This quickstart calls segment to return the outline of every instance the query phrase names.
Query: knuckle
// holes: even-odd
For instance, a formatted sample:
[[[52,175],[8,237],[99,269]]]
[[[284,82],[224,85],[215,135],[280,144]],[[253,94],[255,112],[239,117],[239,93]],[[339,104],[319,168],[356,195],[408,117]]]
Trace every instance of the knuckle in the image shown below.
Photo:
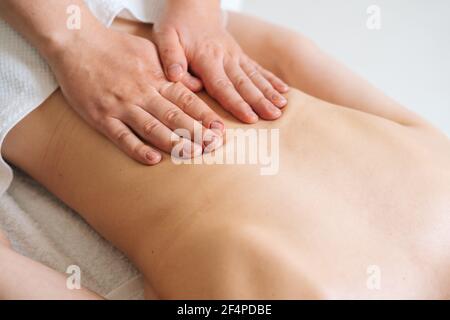
[[[214,42],[209,42],[204,45],[200,50],[200,56],[202,57],[206,57],[216,59],[220,59],[224,56],[224,51],[222,45],[218,43]]]
[[[126,130],[120,130],[116,132],[115,137],[116,141],[120,144],[125,144],[125,143],[127,139],[132,133],[130,131]]]
[[[104,126],[104,115],[103,115],[98,112],[94,111],[90,113],[89,116],[93,124],[99,127],[99,128],[103,128]]]
[[[168,58],[173,57],[176,53],[176,48],[173,46],[165,46],[161,51],[161,55],[166,58]]]
[[[116,101],[116,97],[113,93],[113,95],[106,95],[99,97],[98,103],[95,104],[95,110],[97,113],[107,116],[110,111],[113,105],[115,105]]]
[[[167,110],[164,115],[163,117],[165,122],[169,123],[173,123],[177,121],[181,115],[181,110],[176,108],[171,109]]]
[[[148,60],[142,57],[142,54],[137,54],[131,59],[130,63],[133,69],[136,73],[136,75],[141,76],[145,74],[148,68]]]
[[[248,77],[252,79],[253,78],[259,74],[258,70],[255,70],[257,69],[253,67],[249,69],[248,73]]]
[[[244,77],[240,76],[236,78],[236,89],[240,90],[246,85],[247,81]]]
[[[224,78],[218,78],[213,81],[213,87],[217,90],[222,90],[230,87],[232,84],[228,79]]]
[[[213,58],[218,59],[219,59],[223,57],[223,49],[222,47],[218,45],[215,45],[211,47],[210,52]]]
[[[179,102],[179,104],[178,104],[182,110],[186,110],[190,108],[193,104],[195,100],[195,98],[194,94],[185,92],[183,94],[182,92],[178,100]]]
[[[163,82],[162,82],[158,89],[154,92],[159,92],[161,95],[165,97],[173,92],[174,88],[177,84],[175,83],[165,81]],[[156,97],[157,95],[158,94],[153,95]]]
[[[99,126],[102,126],[105,119],[106,119],[115,113],[116,108],[113,108],[109,105],[102,104],[98,104],[93,107],[94,108],[89,108],[88,114],[93,123]]]
[[[159,96],[159,92],[158,89],[152,86],[145,88],[144,100],[147,101],[145,102],[151,105],[155,105],[157,104],[157,100]]]
[[[159,129],[160,125],[161,124],[157,121],[153,119],[152,120],[146,121],[143,125],[143,131],[144,135],[148,137],[152,136],[155,131]]]
[[[163,81],[165,80],[165,76],[164,71],[160,68],[152,68],[150,71],[150,76],[151,74],[152,78],[158,81]]]
[[[265,96],[265,97],[269,97],[271,98],[275,95],[277,95],[277,93],[272,87],[268,86],[264,86],[261,90]]]

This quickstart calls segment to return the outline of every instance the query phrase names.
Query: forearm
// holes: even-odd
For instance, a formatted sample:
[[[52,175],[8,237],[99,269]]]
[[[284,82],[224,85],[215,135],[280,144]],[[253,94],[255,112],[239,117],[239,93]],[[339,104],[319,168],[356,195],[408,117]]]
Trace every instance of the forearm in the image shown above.
[[[166,0],[166,4],[169,6],[177,5],[181,5],[190,8],[202,8],[206,10],[219,10],[221,6],[220,0],[206,0],[208,1],[202,0]]]
[[[22,0],[2,0],[0,3],[0,17],[4,19],[15,29],[25,37],[33,46],[37,48],[44,57],[47,57],[55,48],[68,45],[74,39],[84,35],[95,26],[99,26],[100,24],[85,5],[83,0],[40,0],[36,1]],[[81,24],[79,29],[72,29],[68,28],[67,23],[69,16],[67,9],[70,5],[74,5],[80,8],[80,18]]]
[[[8,248],[0,247],[0,300],[31,300],[58,299],[69,300],[73,299],[80,300],[90,300],[101,299],[101,297],[85,289],[75,290],[69,290],[66,285],[66,277],[62,274],[43,265],[19,254]]]
[[[165,0],[165,14],[161,15],[161,17],[165,15],[174,21],[178,21],[182,20],[182,16],[196,17],[197,20],[207,19],[211,23],[215,21],[218,23],[222,23],[222,17],[220,0]]]

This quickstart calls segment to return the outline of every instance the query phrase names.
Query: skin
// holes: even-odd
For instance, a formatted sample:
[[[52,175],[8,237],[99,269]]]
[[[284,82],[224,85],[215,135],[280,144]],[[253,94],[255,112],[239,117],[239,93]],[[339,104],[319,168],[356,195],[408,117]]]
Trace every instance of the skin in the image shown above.
[[[182,145],[179,157],[188,158],[200,155],[206,147],[221,139],[224,128],[223,121],[190,90],[197,91],[202,87],[201,82],[187,73],[177,77],[178,84],[171,82],[166,78],[158,56],[157,48],[150,40],[106,28],[93,16],[82,0],[46,0],[44,6],[41,1],[15,0],[0,1],[0,16],[25,37],[35,47],[50,66],[67,101],[86,122],[107,137],[131,158],[146,165],[153,165],[161,161],[161,151],[170,152],[174,147],[172,136],[176,136],[176,129],[183,128],[193,133],[195,125],[203,127],[202,139],[198,142],[180,138],[177,143]],[[208,23],[218,26],[208,35],[215,38],[206,39],[197,27],[209,27],[204,19],[195,25],[186,25],[184,29],[193,41],[200,42],[209,47],[222,46],[231,47],[231,39],[217,36],[226,33],[221,21],[219,1],[216,6],[199,5],[199,1],[191,1],[192,12],[185,12],[192,20],[196,11],[208,16]],[[236,115],[241,115],[252,109],[224,80],[215,77],[214,96],[219,97],[222,104]],[[76,5],[80,10],[80,30],[67,28],[68,10],[69,5]],[[166,15],[179,17],[180,6],[169,4],[166,9]],[[277,81],[274,76],[259,68],[254,77],[266,74],[268,78],[258,79],[266,83]],[[265,116],[266,112],[254,93],[250,102]],[[210,79],[205,68],[196,74],[206,80],[206,86],[210,88]],[[191,53],[208,58],[202,48],[190,47]],[[163,52],[167,50],[164,39],[159,37]],[[239,52],[239,46],[234,43],[233,50]],[[278,117],[282,113],[275,107]],[[270,85],[271,93],[275,90]]]
[[[20,300],[24,299],[31,300],[91,300],[102,299],[99,296],[85,289],[77,290],[68,290],[66,286],[66,275],[57,272],[43,265],[17,253],[0,241],[0,256],[2,261],[6,261],[9,263],[0,263],[0,300],[10,300],[8,299]]]
[[[9,241],[4,234],[1,233],[1,230],[0,232],[0,245],[5,247],[10,248],[10,246],[11,246]]]
[[[235,40],[224,27],[219,0],[206,1],[200,0],[168,0],[164,11],[154,25],[154,35],[167,76],[171,81],[180,81],[187,72],[187,68],[200,77],[209,95],[217,100],[221,105],[238,119],[247,123],[254,123],[258,120],[258,116],[267,120],[271,120],[281,117],[280,109],[287,104],[287,100],[280,94],[288,91],[288,86],[277,77],[260,66],[246,55]]]
[[[251,18],[232,15],[229,29],[251,57],[272,71],[277,72],[304,92],[293,89],[289,93],[289,103],[279,120],[246,126],[226,114],[206,95],[199,95],[222,116],[228,128],[263,128],[280,130],[280,170],[275,176],[260,176],[259,167],[252,165],[176,165],[165,156],[159,166],[148,168],[130,160],[117,150],[109,141],[86,125],[69,107],[59,91],[14,128],[6,138],[2,153],[8,160],[27,172],[80,214],[89,224],[126,254],[143,273],[147,283],[163,299],[328,298],[450,298],[450,219],[450,143],[448,138],[319,51],[311,42],[298,35]],[[382,281],[380,290],[371,290],[366,286],[369,266],[379,266]],[[116,27],[141,36],[152,37],[150,29],[141,24],[117,23]],[[11,298],[23,293],[13,289],[3,294]],[[313,65],[327,73],[315,72],[302,65]],[[279,46],[279,42],[292,44],[291,51]],[[334,87],[343,77],[348,82]],[[300,55],[305,60],[293,64]],[[316,85],[325,78],[330,82]]]

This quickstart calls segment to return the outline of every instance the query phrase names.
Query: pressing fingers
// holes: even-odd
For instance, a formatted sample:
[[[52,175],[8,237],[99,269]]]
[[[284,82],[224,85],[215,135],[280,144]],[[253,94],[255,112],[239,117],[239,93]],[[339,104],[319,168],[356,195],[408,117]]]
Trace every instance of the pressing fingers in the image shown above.
[[[173,150],[181,145],[182,154],[176,154],[177,157],[190,158],[201,155],[202,151],[202,147],[194,143],[187,139],[179,137],[155,117],[140,107],[134,106],[124,114],[124,122],[133,129],[137,134],[157,148],[171,154]]]
[[[218,130],[222,134],[224,130],[224,125],[222,119],[204,102],[180,83],[176,83],[174,84],[165,84],[160,88],[160,92],[163,97],[167,99],[179,108],[185,113],[189,115],[194,119],[200,122],[205,128]]]
[[[231,82],[224,70],[223,62],[220,60],[216,60],[214,64],[204,62],[199,71],[202,76],[202,79],[209,94],[219,102],[225,109],[231,113],[238,119],[247,123],[255,123],[258,119],[258,117],[249,105],[244,101]]]
[[[208,145],[213,141],[208,141],[215,136],[218,138],[222,136],[224,127],[219,117],[205,104],[196,95],[191,92],[180,83],[175,84],[171,83],[167,83],[160,88],[162,96],[156,93],[153,96],[143,108],[154,116],[168,128],[174,131],[180,135],[181,129],[188,131],[185,138],[192,140],[197,143],[204,146]],[[203,127],[197,120],[201,121],[206,126]],[[216,133],[212,131],[207,129],[214,129]]]
[[[144,143],[121,121],[115,118],[107,118],[102,125],[102,132],[124,152],[130,157],[141,163],[148,165],[153,165],[159,163],[161,159],[161,154],[157,151]]]
[[[287,100],[279,92],[275,90],[271,83],[262,75],[256,65],[250,61],[246,60],[241,63],[242,68],[247,75],[258,88],[264,95],[264,96],[276,106],[280,108],[284,107],[287,103]]]
[[[233,84],[236,89],[246,102],[250,104],[254,111],[262,118],[268,120],[273,120],[281,116],[281,111],[270,101],[263,95],[261,91],[252,81],[248,76],[241,68],[237,62],[229,60],[231,61],[226,65],[226,71]]]
[[[256,66],[259,71],[272,85],[277,91],[281,93],[285,93],[289,91],[289,87],[286,83],[276,76],[271,72],[265,69],[258,65],[256,65]]]

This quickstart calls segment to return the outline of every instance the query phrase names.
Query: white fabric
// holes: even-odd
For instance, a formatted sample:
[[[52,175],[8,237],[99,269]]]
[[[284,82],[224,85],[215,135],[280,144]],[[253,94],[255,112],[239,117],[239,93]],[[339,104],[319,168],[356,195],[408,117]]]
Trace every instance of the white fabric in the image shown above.
[[[70,265],[75,265],[81,268],[81,284],[103,296],[113,293],[110,298],[117,299],[141,299],[143,295],[142,281],[136,283],[139,279],[139,273],[127,259],[108,242],[99,235],[73,211],[48,192],[36,182],[21,172],[16,170],[13,182],[8,190],[0,199],[0,227],[5,233],[16,251],[48,266],[64,274]],[[135,283],[130,291],[129,282]]]

